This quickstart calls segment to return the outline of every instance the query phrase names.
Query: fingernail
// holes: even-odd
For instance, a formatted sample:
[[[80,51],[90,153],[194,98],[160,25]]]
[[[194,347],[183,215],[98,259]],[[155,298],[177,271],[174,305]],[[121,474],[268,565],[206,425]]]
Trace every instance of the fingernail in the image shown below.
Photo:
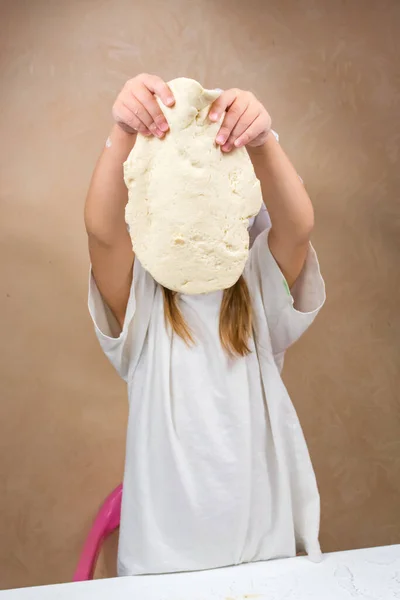
[[[217,143],[219,144],[223,144],[225,141],[225,136],[223,135],[218,135],[216,139]]]
[[[234,143],[235,147],[240,147],[244,144],[243,143],[241,140],[237,139]]]
[[[170,105],[174,103],[174,97],[171,96],[166,99],[167,105]]]
[[[218,119],[218,113],[212,112],[214,113],[210,113],[209,118],[213,121],[217,121]]]
[[[155,133],[157,137],[161,138],[162,136],[163,138],[164,133],[160,129],[156,129]]]
[[[168,124],[164,121],[159,124],[159,129],[164,132],[168,131]]]

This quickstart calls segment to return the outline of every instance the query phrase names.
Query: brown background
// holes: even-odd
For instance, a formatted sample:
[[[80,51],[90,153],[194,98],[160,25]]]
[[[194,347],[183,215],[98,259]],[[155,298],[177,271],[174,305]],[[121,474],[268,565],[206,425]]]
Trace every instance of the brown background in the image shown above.
[[[2,319],[0,433],[0,581],[3,588],[69,580],[94,513],[107,493],[121,480],[127,410],[124,386],[100,352],[86,311],[87,257],[82,208],[91,170],[108,134],[112,101],[126,79],[141,71],[155,72],[167,79],[182,75],[194,77],[208,87],[250,87],[266,103],[283,144],[306,183],[315,204],[317,223],[314,239],[327,283],[328,303],[314,326],[288,357],[284,376],[305,430],[322,494],[322,546],[327,551],[400,542],[399,308],[400,292],[399,125],[400,4],[395,0],[284,0],[158,1],[106,0],[30,1],[1,2],[1,109],[0,306]]]

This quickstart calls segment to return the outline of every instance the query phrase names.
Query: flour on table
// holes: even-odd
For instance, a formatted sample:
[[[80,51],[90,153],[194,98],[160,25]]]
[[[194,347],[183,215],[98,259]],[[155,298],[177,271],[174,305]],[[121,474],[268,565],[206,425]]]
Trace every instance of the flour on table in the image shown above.
[[[179,78],[168,82],[177,101],[171,109],[158,102],[170,125],[170,131],[163,140],[138,135],[135,145],[124,165],[124,178],[129,191],[129,199],[126,209],[126,221],[129,227],[134,252],[142,265],[158,283],[174,291],[189,294],[202,294],[231,287],[242,274],[248,255],[249,242],[248,227],[249,218],[257,214],[262,203],[260,184],[255,175],[249,156],[243,147],[224,154],[214,142],[221,123],[212,123],[208,118],[209,107],[220,94],[220,90],[206,90],[195,80]]]

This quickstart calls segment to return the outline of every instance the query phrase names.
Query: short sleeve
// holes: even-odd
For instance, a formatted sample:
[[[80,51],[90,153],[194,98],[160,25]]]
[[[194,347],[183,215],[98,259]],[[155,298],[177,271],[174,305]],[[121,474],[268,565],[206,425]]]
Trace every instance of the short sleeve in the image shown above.
[[[156,283],[149,273],[144,270],[139,261],[135,258],[133,278],[122,332],[116,319],[102,297],[96,283],[92,270],[90,269],[88,306],[90,314],[94,324],[96,334],[102,349],[107,357],[120,375],[125,381],[129,380],[130,374],[135,368],[141,353],[148,328],[152,311],[156,287]]]
[[[300,338],[312,323],[323,305],[325,300],[325,286],[322,278],[316,253],[311,244],[308,253],[304,267],[291,291],[269,248],[268,239],[269,229],[258,236],[251,251],[248,263],[246,267],[247,278],[252,296],[259,299],[259,303],[266,318],[271,340],[273,355],[279,355]]]

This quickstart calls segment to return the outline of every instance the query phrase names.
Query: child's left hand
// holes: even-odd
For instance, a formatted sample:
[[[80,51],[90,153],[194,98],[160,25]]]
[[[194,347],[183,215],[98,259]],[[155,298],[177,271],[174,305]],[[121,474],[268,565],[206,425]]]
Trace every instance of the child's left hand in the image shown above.
[[[264,144],[271,129],[271,117],[263,106],[251,92],[241,90],[235,88],[222,92],[221,96],[213,103],[210,109],[209,116],[210,120],[215,122],[219,120],[225,111],[225,117],[216,138],[216,142],[224,152],[229,152],[235,147],[241,147],[246,145],[256,147]]]

